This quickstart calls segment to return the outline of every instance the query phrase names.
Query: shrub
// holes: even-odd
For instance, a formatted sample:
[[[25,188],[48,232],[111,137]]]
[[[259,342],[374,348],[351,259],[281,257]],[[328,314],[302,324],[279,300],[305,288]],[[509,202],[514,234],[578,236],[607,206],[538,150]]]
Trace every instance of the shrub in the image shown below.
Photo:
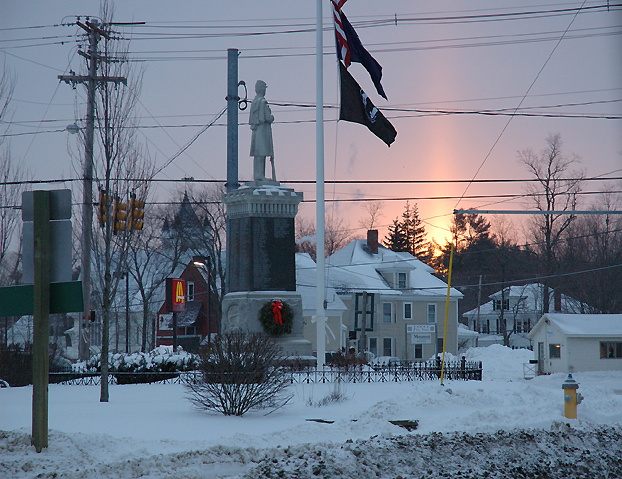
[[[161,381],[176,376],[179,372],[196,370],[198,366],[198,356],[181,350],[173,352],[171,348],[160,347],[146,353],[139,352],[130,354],[122,353],[109,353],[109,372],[115,374],[118,384],[130,384]],[[78,365],[74,369],[84,372],[101,372],[101,353],[92,357],[85,363]]]
[[[348,352],[340,351],[333,354],[329,362],[329,365],[335,367],[346,370],[361,370],[363,365],[367,364],[367,361],[364,356],[358,355],[352,351]]]
[[[240,416],[253,409],[277,409],[288,403],[292,396],[285,395],[285,390],[291,383],[291,378],[283,366],[284,360],[283,352],[274,340],[262,334],[248,334],[241,332],[234,332],[219,336],[212,344],[212,350],[201,357],[199,368],[202,374],[200,380],[186,384],[191,402],[200,409],[230,415]]]
[[[33,347],[32,343],[26,343],[25,345],[13,344],[0,348],[0,378],[6,381],[11,387],[19,387],[32,384],[33,380]],[[60,356],[60,348],[52,342],[49,346],[49,372],[64,372],[70,369],[69,362]]]

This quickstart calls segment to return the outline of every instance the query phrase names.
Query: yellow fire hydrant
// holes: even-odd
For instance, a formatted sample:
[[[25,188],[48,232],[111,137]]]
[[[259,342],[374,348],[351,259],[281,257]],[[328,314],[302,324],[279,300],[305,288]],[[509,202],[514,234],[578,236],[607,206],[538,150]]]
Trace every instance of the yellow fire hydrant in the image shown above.
[[[579,386],[576,382],[572,377],[572,374],[568,374],[566,381],[562,384],[562,388],[564,392],[564,412],[566,418],[577,418],[577,405],[581,403],[583,399],[582,395],[576,391]]]

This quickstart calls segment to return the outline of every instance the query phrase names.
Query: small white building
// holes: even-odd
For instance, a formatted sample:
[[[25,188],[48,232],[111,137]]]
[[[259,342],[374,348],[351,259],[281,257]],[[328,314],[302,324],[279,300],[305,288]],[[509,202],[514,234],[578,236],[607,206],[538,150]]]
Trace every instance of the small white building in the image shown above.
[[[535,358],[538,362],[538,373],[543,374],[559,372],[570,373],[581,371],[610,370],[622,370],[622,314],[570,314],[548,313],[541,317],[529,334],[529,338],[533,341]]]

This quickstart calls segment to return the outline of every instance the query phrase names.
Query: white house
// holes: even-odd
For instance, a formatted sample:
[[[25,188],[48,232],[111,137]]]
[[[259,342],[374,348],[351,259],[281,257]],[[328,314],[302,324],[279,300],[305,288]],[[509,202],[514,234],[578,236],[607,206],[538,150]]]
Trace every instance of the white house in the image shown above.
[[[529,334],[529,338],[534,341],[534,351],[535,357],[538,361],[538,372],[542,373],[590,371],[599,370],[622,370],[622,314],[569,314],[547,313],[538,321]]]
[[[377,232],[370,231],[367,240],[359,239],[353,241],[326,259],[326,281],[329,305],[333,289],[347,309],[342,320],[348,331],[347,348],[354,347],[357,352],[367,352],[374,356],[395,356],[405,360],[426,360],[442,350],[443,344],[447,284],[433,275],[434,269],[407,253],[395,252],[378,245]],[[456,355],[458,346],[458,301],[463,295],[452,287],[450,295],[446,347],[446,351]],[[316,330],[314,323],[309,334],[313,335]]]
[[[528,336],[530,330],[544,313],[543,309],[544,285],[540,283],[532,283],[520,286],[511,286],[496,292],[489,296],[490,300],[479,307],[462,314],[467,320],[468,329],[481,333],[477,340],[477,346],[484,347],[493,344],[503,344],[503,338],[501,324],[501,315],[505,321],[507,333],[509,334],[510,346],[516,348],[531,348],[532,344]],[[549,289],[549,313],[584,313],[587,307],[573,298]]]

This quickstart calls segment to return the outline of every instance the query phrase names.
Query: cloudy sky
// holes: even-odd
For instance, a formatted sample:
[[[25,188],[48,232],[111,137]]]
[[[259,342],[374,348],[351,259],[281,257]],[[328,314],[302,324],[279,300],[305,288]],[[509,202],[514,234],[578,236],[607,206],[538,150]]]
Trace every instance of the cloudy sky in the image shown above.
[[[445,2],[349,0],[343,8],[365,46],[382,66],[387,102],[377,95],[366,71],[354,63],[350,72],[399,132],[390,149],[361,125],[338,122],[338,81],[330,3],[324,2],[325,179],[368,182],[326,186],[327,208],[346,220],[356,233],[368,198],[384,201],[382,225],[387,226],[403,209],[407,199],[416,204],[431,236],[444,237],[453,208],[526,209],[530,204],[523,198],[498,198],[493,195],[524,194],[525,183],[462,183],[454,180],[528,178],[527,170],[517,161],[517,152],[528,148],[541,151],[549,134],[561,134],[565,154],[580,156],[587,177],[622,177],[622,11],[620,2],[595,1],[533,0]],[[248,84],[250,99],[257,78],[268,83],[267,97],[276,119],[273,126],[277,171],[280,181],[315,180],[315,25],[316,3],[311,1],[131,1],[115,5],[115,22],[141,22],[145,25],[114,26],[120,37],[129,39],[130,60],[145,72],[139,112],[139,140],[145,142],[157,167],[164,165],[226,106],[227,48],[239,48],[239,78]],[[76,148],[75,138],[62,130],[70,123],[84,124],[86,91],[59,83],[56,75],[83,71],[85,60],[76,53],[84,34],[74,21],[99,14],[99,1],[37,1],[1,3],[0,10],[0,54],[4,65],[17,79],[9,124],[2,125],[1,133],[9,135],[12,156],[40,180],[77,178],[68,154],[68,146]],[[158,175],[159,179],[179,180],[184,177],[225,180],[226,172],[226,117],[222,118]],[[248,180],[252,175],[248,110],[240,113],[240,180]],[[184,184],[159,182],[153,190],[154,199],[165,201]],[[583,191],[622,190],[620,180],[586,182]],[[310,200],[315,200],[315,185],[290,183]],[[316,206],[312,201],[301,206],[301,215],[314,219]],[[583,195],[584,207],[595,201],[595,195]],[[429,180],[454,182],[416,183]]]

